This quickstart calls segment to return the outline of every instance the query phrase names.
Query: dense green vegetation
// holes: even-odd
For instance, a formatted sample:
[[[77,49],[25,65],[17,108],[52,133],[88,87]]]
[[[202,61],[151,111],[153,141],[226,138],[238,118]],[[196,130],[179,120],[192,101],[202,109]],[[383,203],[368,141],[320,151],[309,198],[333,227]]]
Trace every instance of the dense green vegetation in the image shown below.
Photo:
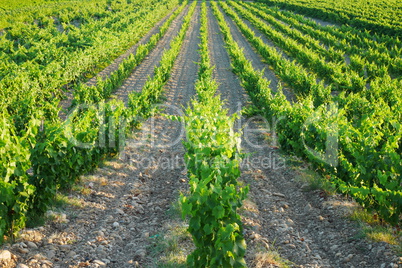
[[[402,167],[401,163],[402,147],[402,113],[402,101],[400,91],[402,84],[400,77],[392,79],[389,70],[381,62],[373,59],[370,67],[373,73],[369,75],[368,67],[363,63],[345,64],[334,59],[334,69],[322,74],[323,67],[316,68],[332,62],[328,59],[324,62],[320,61],[320,49],[311,50],[307,49],[315,38],[290,30],[291,25],[286,26],[269,23],[266,13],[279,11],[275,9],[267,10],[265,5],[229,1],[230,8],[225,2],[219,2],[223,9],[236,23],[239,28],[258,52],[273,68],[276,74],[293,88],[297,96],[297,100],[294,104],[286,100],[281,90],[273,95],[267,87],[268,81],[264,78],[258,78],[250,63],[245,59],[237,45],[230,36],[229,30],[222,29],[225,35],[228,49],[233,59],[234,71],[239,75],[261,113],[267,117],[270,122],[278,122],[275,126],[282,149],[288,152],[306,158],[344,193],[350,194],[367,209],[374,209],[385,220],[395,223],[399,222],[402,209]],[[286,53],[284,54],[266,44],[244,23],[245,18]],[[372,52],[381,50],[382,41],[372,42]],[[325,79],[336,79],[326,85],[321,82],[316,83],[318,77]],[[358,66],[363,69],[351,76],[350,70]],[[293,56],[296,60],[290,61],[285,58],[285,54]],[[356,47],[362,46],[357,42]],[[338,42],[343,40],[338,37]]]
[[[95,72],[99,66],[105,66],[115,57],[140,40],[178,1],[161,1],[151,0],[146,3],[136,0],[129,4],[116,1],[99,5],[95,2],[90,2],[96,7],[80,10],[79,5],[70,12],[60,12],[56,19],[42,13],[35,15],[35,21],[31,23],[17,22],[0,36],[0,89],[0,111],[7,111],[15,125],[17,132],[21,132],[33,113],[39,110],[43,110],[45,119],[52,120],[58,117],[57,109],[59,101],[63,98],[65,90],[69,90],[72,85],[86,79],[87,75]]]
[[[2,1],[0,8],[2,31],[0,35],[0,208],[0,239],[13,236],[31,220],[44,214],[58,189],[70,187],[80,175],[95,168],[104,157],[118,153],[124,146],[126,132],[152,114],[154,104],[160,101],[165,85],[182,46],[198,1],[179,3],[179,0],[131,0],[43,1],[37,0],[25,5],[26,1]],[[345,1],[260,0],[265,3],[234,1],[211,1],[212,8],[224,38],[233,68],[254,104],[254,112],[266,117],[276,132],[282,150],[305,159],[340,191],[353,197],[365,208],[376,211],[381,218],[395,224],[399,222],[402,211],[402,59],[402,43],[398,36],[401,31],[401,7],[399,2],[370,1],[369,10],[360,1],[356,8]],[[228,117],[221,98],[216,95],[217,83],[213,80],[208,47],[207,7],[203,2],[201,22],[200,68],[196,85],[197,96],[184,119],[189,140],[185,143],[190,181],[190,195],[182,197],[183,212],[190,217],[189,229],[197,248],[187,261],[191,267],[219,266],[244,266],[245,247],[240,219],[236,213],[247,193],[247,188],[238,188],[240,154],[237,147],[239,135],[232,132],[234,117]],[[173,21],[182,12],[186,12],[180,30],[164,51],[160,61],[140,92],[130,92],[127,104],[120,100],[110,100],[111,95],[146,57],[165,34]],[[231,19],[279,79],[295,96],[291,101],[285,97],[280,87],[277,92],[270,91],[270,82],[261,72],[257,72],[233,38],[226,19]],[[138,42],[153,26],[170,12],[172,13],[146,44],[140,45],[109,77],[99,78],[95,87],[84,84],[88,78],[127,48]],[[312,16],[349,24],[340,27],[324,26],[293,12],[279,9],[276,5]],[[61,121],[59,103],[73,87],[74,97],[67,120]]]
[[[280,7],[285,9],[294,11],[298,13],[332,22],[350,25],[357,28],[366,29],[372,32],[398,36],[402,38],[402,2],[398,0],[369,0],[371,1],[361,0],[352,1],[344,0],[257,0],[257,1]]]
[[[240,188],[237,180],[240,176],[240,167],[241,155],[238,146],[241,133],[234,133],[233,129],[237,114],[230,117],[227,115],[228,111],[223,108],[223,102],[217,92],[218,85],[212,77],[213,68],[210,62],[208,43],[208,31],[207,10],[205,0],[202,5],[201,24],[201,38],[200,51],[201,57],[198,76],[195,86],[198,98],[191,101],[192,107],[187,109],[185,118],[187,139],[184,143],[186,150],[186,160],[190,182],[190,196],[181,196],[184,217],[189,214],[190,218],[188,229],[192,236],[196,248],[194,252],[187,257],[187,267],[247,267],[244,258],[246,250],[246,245],[243,235],[243,229],[240,217],[237,213],[237,209],[241,207],[248,191],[247,187]]]
[[[3,53],[2,56],[11,58],[5,64],[15,67],[15,71],[4,68],[5,73],[0,83],[4,97],[0,114],[1,128],[0,142],[1,146],[0,171],[2,178],[0,182],[0,241],[4,235],[12,237],[25,226],[27,218],[32,220],[43,215],[53,198],[57,189],[70,187],[80,175],[96,167],[105,155],[116,154],[124,145],[126,132],[130,126],[139,124],[133,120],[148,114],[150,106],[159,99],[163,85],[167,80],[174,61],[180,49],[186,31],[189,26],[188,15],[180,33],[172,42],[169,50],[165,51],[160,67],[155,69],[155,77],[146,85],[158,85],[149,89],[143,88],[144,95],[134,96],[131,100],[147,100],[143,102],[131,102],[127,108],[120,99],[106,102],[101,99],[95,105],[74,108],[65,122],[61,122],[58,116],[58,101],[61,96],[53,94],[58,86],[71,82],[69,79],[59,79],[67,70],[60,66],[59,75],[56,68],[49,73],[45,72],[46,62],[30,60],[28,55],[19,63],[15,54]],[[71,58],[71,64],[81,64],[89,59],[100,60],[93,56],[113,49],[117,42],[116,37],[130,36],[131,42],[146,34],[152,26],[172,9],[177,6],[178,1],[166,1],[142,6],[137,4],[137,9],[125,5],[126,16],[119,14],[102,21],[115,31],[106,41],[98,41],[99,47],[89,43],[86,47],[90,52],[87,58]],[[120,84],[130,71],[128,65],[134,68],[136,60],[141,60],[148,50],[146,45],[137,51],[141,55],[133,55],[123,62],[113,77],[113,83]],[[30,36],[24,35],[20,24],[6,32],[3,45],[25,42],[30,43]],[[60,57],[68,56],[60,63],[55,58],[53,67],[63,64],[77,51],[82,57],[85,50],[76,46],[72,41],[69,46],[60,46],[59,49],[68,49]],[[188,3],[184,2],[171,16],[149,42],[154,42],[163,35],[173,18],[179,14]],[[38,46],[33,42],[32,48],[45,54],[45,59],[52,56],[52,50],[42,44]],[[99,33],[108,30],[96,25],[98,20],[88,24],[89,29],[98,29]],[[54,29],[55,25],[49,24],[44,30],[63,35]],[[24,66],[25,79],[18,80],[21,70],[17,71],[20,66]],[[32,36],[43,33],[37,26],[33,26]],[[37,37],[44,42],[54,43],[56,39],[51,37],[47,40]],[[138,24],[129,21],[134,18],[136,22],[145,24],[141,28],[135,28]],[[10,33],[20,34],[20,39],[12,39]],[[21,113],[14,113],[18,107],[22,107]],[[20,80],[25,86],[21,88],[17,85]],[[137,19],[147,14],[147,20]],[[88,38],[82,33],[78,34],[83,38]],[[32,53],[35,60],[39,54]],[[82,25],[77,32],[86,28]],[[139,35],[133,35],[134,28]],[[111,36],[121,31],[121,35]],[[17,46],[19,50],[26,46]],[[84,74],[77,72],[77,77]],[[151,10],[157,11],[150,15]],[[6,103],[12,99],[13,103]],[[42,83],[47,80],[49,84]]]

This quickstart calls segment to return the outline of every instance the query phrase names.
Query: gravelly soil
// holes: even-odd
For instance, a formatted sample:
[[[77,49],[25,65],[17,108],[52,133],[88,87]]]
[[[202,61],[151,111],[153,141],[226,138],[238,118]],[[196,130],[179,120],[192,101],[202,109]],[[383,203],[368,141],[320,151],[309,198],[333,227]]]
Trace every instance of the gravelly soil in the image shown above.
[[[123,60],[130,56],[130,54],[135,54],[137,49],[141,44],[145,44],[149,41],[152,36],[153,35],[159,32],[160,28],[172,14],[176,9],[175,9],[167,15],[152,28],[137,44],[128,49],[125,53],[121,55],[113,61],[113,63],[108,66],[87,82],[87,85],[94,85],[97,83],[97,79],[100,75],[102,77],[106,77],[108,76],[119,67],[119,64],[123,62]]]
[[[157,45],[148,55],[140,65],[136,68],[128,79],[124,83],[115,93],[114,96],[120,99],[127,101],[128,94],[133,91],[140,92],[146,81],[149,77],[153,77],[154,73],[154,68],[159,65],[159,62],[165,49],[169,49],[171,40],[176,36],[179,31],[184,17],[188,11],[188,7],[186,7],[184,11],[172,22],[171,26],[166,33],[163,38],[159,41]]]
[[[96,85],[98,77],[106,77],[110,75],[114,71],[118,69],[120,63],[125,59],[131,55],[129,54],[135,54],[138,47],[142,44],[146,44],[149,40],[151,36],[159,32],[160,28],[167,19],[171,16],[174,10],[167,15],[160,21],[142,38],[136,44],[131,47],[123,54],[118,57],[109,65],[95,76],[88,80],[86,84],[89,86],[92,85]],[[70,91],[66,92],[66,98],[60,102],[60,106],[63,110],[67,110],[70,106],[74,97],[74,92],[72,88]],[[171,27],[164,37],[159,44],[169,44],[170,41],[166,41],[172,34],[173,28]],[[172,25],[177,24],[180,16],[172,22]],[[184,16],[182,11],[181,18]],[[151,57],[150,54],[147,58]],[[62,111],[62,116],[64,116]]]
[[[248,227],[247,232],[252,251],[259,246],[268,247],[273,244],[277,247],[281,256],[293,262],[295,267],[384,267],[397,266],[397,258],[388,245],[381,243],[371,243],[363,239],[359,239],[359,230],[355,223],[349,221],[343,217],[355,203],[337,196],[331,197],[326,196],[320,191],[305,191],[305,187],[298,177],[303,176],[302,172],[287,165],[285,159],[274,149],[276,144],[269,144],[264,137],[264,131],[273,134],[268,125],[258,120],[247,125],[247,119],[243,118],[244,132],[242,146],[244,151],[253,155],[243,163],[242,180],[250,186],[249,199],[246,203],[245,221]],[[229,69],[223,68],[230,65],[227,55],[217,55],[219,60],[215,61],[218,67],[217,81],[225,80],[219,88],[221,95],[228,99],[228,104],[230,111],[239,106],[243,107],[248,101],[237,79],[233,79]],[[229,22],[234,38],[244,49],[247,57],[253,58],[251,47],[245,44],[242,36],[234,30],[235,26]],[[213,46],[224,46],[223,37],[214,36]],[[218,32],[218,25],[210,15],[212,32]],[[255,68],[259,68],[260,62],[254,58]],[[248,128],[261,131],[248,132]]]
[[[225,14],[222,8],[220,8],[221,11],[225,16],[226,21],[231,29],[231,33],[240,46],[244,48],[244,52],[246,57],[251,61],[255,69],[259,71],[264,70],[264,76],[270,81],[271,81],[270,85],[272,92],[276,92],[278,88],[280,80],[271,69],[267,68],[269,66],[263,62],[263,58],[258,54],[255,51],[252,45],[251,45],[240,31],[236,25],[232,20],[232,19]],[[260,34],[259,37],[262,38],[262,34]]]
[[[101,267],[105,265],[109,267],[152,267],[155,261],[149,254],[150,237],[162,232],[169,220],[169,216],[166,211],[178,197],[178,190],[187,188],[185,167],[183,159],[184,151],[181,141],[184,136],[182,125],[161,116],[154,116],[144,123],[141,130],[134,134],[135,138],[130,140],[120,158],[107,162],[93,174],[83,177],[82,182],[85,188],[80,192],[74,192],[71,197],[79,200],[81,208],[69,208],[61,218],[35,230],[29,230],[24,233],[21,241],[33,241],[39,248],[30,248],[28,253],[23,250],[26,244],[16,243],[10,249],[15,260],[7,265],[12,268],[16,262],[24,263],[31,267]],[[199,56],[197,51],[199,39],[199,8],[197,8],[182,48],[165,89],[166,100],[163,108],[165,113],[180,114],[195,93],[194,85],[197,75]],[[178,20],[174,21],[166,36],[151,54],[149,62],[145,60],[138,69],[152,68],[159,62],[160,56],[168,43],[176,34],[181,25],[183,13]],[[136,74],[136,78],[146,78],[148,74],[145,70]],[[68,222],[64,222],[65,215]]]
[[[0,263],[4,267],[56,267],[157,267],[157,262],[162,253],[158,249],[158,239],[163,238],[174,226],[186,226],[174,212],[174,204],[180,193],[188,190],[186,172],[183,158],[184,150],[181,141],[185,138],[182,125],[158,114],[145,121],[140,130],[129,139],[126,148],[118,158],[107,161],[92,174],[83,176],[78,190],[71,191],[69,199],[74,205],[55,209],[48,214],[52,217],[44,226],[23,231],[21,237],[16,243],[2,245],[0,256],[7,250],[12,253],[10,260]],[[266,254],[273,250],[279,253],[284,261],[288,259],[291,267],[402,267],[401,259],[398,259],[387,244],[370,242],[359,235],[359,228],[344,216],[356,205],[349,200],[336,196],[325,196],[321,190],[309,191],[300,178],[306,175],[307,166],[302,161],[298,167],[292,166],[286,157],[279,153],[272,137],[273,133],[261,118],[241,118],[237,123],[238,129],[243,128],[242,149],[251,155],[243,161],[241,180],[251,188],[241,213],[245,227],[245,235],[248,246],[247,261],[249,267],[278,267],[276,261],[266,262],[257,266],[258,253]],[[197,75],[200,7],[198,5],[182,49],[165,89],[164,114],[180,114],[195,94],[194,85]],[[215,66],[214,77],[219,83],[219,93],[226,102],[229,114],[236,113],[249,102],[248,96],[231,70],[230,61],[216,20],[210,9],[208,14],[210,34],[209,44],[212,62]],[[158,60],[154,59],[138,68],[145,70],[134,74],[122,91],[135,90],[133,85],[150,74]],[[244,48],[246,54],[259,69],[265,66],[228,18],[236,39]],[[188,239],[179,240],[177,246],[187,253],[191,250]],[[169,38],[176,32],[181,23],[181,19],[172,24]],[[167,43],[156,48],[150,58],[162,52]]]

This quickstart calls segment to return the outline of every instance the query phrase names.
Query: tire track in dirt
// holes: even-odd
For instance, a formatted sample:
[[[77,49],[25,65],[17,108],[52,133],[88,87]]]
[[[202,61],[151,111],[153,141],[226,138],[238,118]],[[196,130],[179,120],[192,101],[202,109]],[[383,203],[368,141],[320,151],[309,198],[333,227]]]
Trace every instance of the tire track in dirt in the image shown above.
[[[299,177],[307,175],[302,172],[303,168],[294,169],[286,161],[274,148],[276,142],[267,140],[267,134],[274,134],[266,123],[259,118],[247,122],[245,117],[238,125],[245,127],[242,139],[242,148],[245,153],[252,154],[242,162],[242,174],[241,179],[250,186],[249,198],[244,205],[243,221],[245,225],[245,235],[249,248],[247,255],[247,263],[253,268],[254,254],[264,248],[276,248],[282,257],[293,262],[294,267],[377,267],[390,262],[380,253],[385,251],[390,256],[389,248],[380,243],[372,243],[364,239],[359,239],[359,231],[355,223],[349,221],[343,216],[354,203],[338,196],[332,197],[323,196],[321,191],[305,191]],[[226,51],[221,49],[225,45],[217,23],[215,18],[209,11],[212,57],[212,61],[216,66],[215,77],[220,82],[219,93],[226,99],[231,112],[238,110],[239,103],[243,106],[248,102],[244,90],[228,68],[230,64],[229,57]],[[238,42],[243,38],[235,34],[234,39]],[[372,252],[381,254],[372,256]],[[266,263],[264,267],[273,267]],[[246,55],[253,54],[249,50]]]

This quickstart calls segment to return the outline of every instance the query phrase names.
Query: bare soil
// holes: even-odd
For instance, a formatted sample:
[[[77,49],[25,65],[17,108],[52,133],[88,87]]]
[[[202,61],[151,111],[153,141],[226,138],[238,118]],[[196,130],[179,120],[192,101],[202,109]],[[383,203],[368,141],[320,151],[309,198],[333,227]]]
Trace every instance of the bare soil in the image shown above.
[[[102,77],[103,78],[111,75],[112,72],[116,71],[121,63],[132,54],[136,54],[135,53],[138,47],[142,44],[146,44],[153,35],[159,32],[160,28],[167,19],[171,16],[174,11],[174,9],[160,21],[154,25],[154,27],[134,45],[131,47],[124,53],[118,57],[109,65],[104,69],[96,75],[87,81],[86,85],[91,86],[96,85],[98,77]],[[64,112],[71,106],[72,101],[74,97],[74,90],[72,89],[65,93],[67,97],[60,102],[60,106]],[[166,35],[172,35],[171,33],[167,32],[163,38],[167,38]],[[177,20],[180,18],[176,18],[176,20],[172,22],[177,24]],[[169,29],[172,30],[172,28]],[[62,111],[62,117],[63,113]]]
[[[257,251],[259,247],[268,248],[276,248],[283,257],[291,261],[295,267],[388,267],[392,262],[395,267],[398,259],[387,244],[370,242],[362,238],[359,226],[345,217],[356,204],[350,200],[337,196],[328,197],[321,190],[313,191],[306,191],[307,187],[300,178],[304,173],[305,166],[294,168],[276,149],[275,141],[267,142],[267,133],[274,137],[274,133],[268,124],[259,118],[253,119],[242,118],[241,124],[244,129],[242,146],[245,153],[252,155],[243,162],[242,180],[250,186],[249,200],[245,203],[245,221],[249,242],[250,252]],[[221,95],[227,99],[231,112],[237,107],[243,107],[248,101],[238,81],[229,70],[223,67],[231,65],[227,55],[217,55],[213,53],[214,57],[218,56],[217,64],[219,72],[216,72],[217,80],[226,82],[220,84],[219,90]],[[243,36],[236,32],[234,24],[229,22],[234,39],[244,48],[245,55],[259,68],[260,64],[253,55],[252,48],[246,44]],[[224,47],[224,42],[222,36],[215,36],[212,42],[214,47]],[[218,32],[219,27],[214,19],[210,16],[211,32]],[[252,264],[253,256],[248,255],[249,264]]]
[[[187,188],[186,172],[183,158],[184,150],[182,143],[184,136],[182,125],[157,114],[145,122],[139,132],[133,134],[134,138],[129,140],[125,149],[118,158],[107,161],[93,174],[81,177],[82,190],[71,192],[70,198],[78,202],[79,207],[69,206],[62,213],[51,212],[54,221],[49,221],[45,226],[23,232],[20,240],[12,245],[4,245],[4,249],[12,251],[13,260],[5,263],[3,267],[14,267],[18,263],[26,264],[30,267],[105,267],[153,267],[155,260],[150,254],[149,249],[152,243],[151,237],[162,235],[171,217],[167,212],[179,195],[179,191]],[[166,100],[160,108],[164,113],[180,115],[195,93],[194,84],[197,76],[199,56],[198,52],[199,34],[199,7],[197,7],[181,50],[165,89]],[[162,53],[180,27],[184,14],[174,21],[166,36],[150,55],[151,60],[142,62],[152,69],[160,61],[155,58]],[[137,77],[145,80],[148,73],[140,72]],[[28,241],[35,243],[37,249],[27,246]],[[138,69],[147,68],[140,65]]]
[[[133,71],[131,75],[123,84],[114,94],[114,97],[121,99],[127,102],[129,93],[134,91],[139,92],[143,89],[142,88],[149,77],[153,77],[155,67],[158,66],[164,51],[170,48],[170,43],[179,31],[184,17],[188,11],[188,7],[186,7],[180,15],[172,22],[171,26],[163,37],[158,43],[156,47],[152,50],[140,65]]]

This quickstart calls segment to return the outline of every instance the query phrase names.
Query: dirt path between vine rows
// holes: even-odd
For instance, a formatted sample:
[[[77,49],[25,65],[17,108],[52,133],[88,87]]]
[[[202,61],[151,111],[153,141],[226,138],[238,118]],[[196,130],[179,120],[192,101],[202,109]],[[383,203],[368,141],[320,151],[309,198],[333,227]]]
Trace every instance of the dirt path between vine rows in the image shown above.
[[[148,55],[144,60],[132,73],[128,79],[126,79],[122,86],[114,93],[114,97],[123,100],[127,103],[128,99],[128,94],[133,91],[140,92],[148,78],[154,76],[154,68],[159,65],[162,55],[164,51],[170,48],[170,43],[180,30],[183,20],[184,16],[188,13],[188,6],[187,6],[172,23],[170,27],[166,33],[156,46]]]
[[[282,89],[285,95],[289,101],[294,101],[294,95],[292,90],[284,85],[284,84],[271,68],[266,64],[264,63],[264,59],[257,53],[255,48],[250,44],[241,32],[234,21],[227,15],[221,7],[219,7],[226,20],[227,23],[231,30],[233,37],[238,43],[238,45],[244,48],[244,53],[246,57],[250,60],[256,70],[261,71],[263,70],[264,75],[267,80],[271,82],[270,85],[271,91],[274,93],[278,90],[280,82],[282,85]],[[256,36],[260,37],[265,43],[274,48],[285,56],[286,56],[282,51],[271,42],[265,38],[265,36],[260,33],[256,32],[255,29],[251,29],[256,33]],[[251,26],[251,25],[246,23],[249,21],[245,21],[246,25]]]
[[[155,260],[151,253],[153,237],[163,236],[164,232],[172,218],[168,212],[179,196],[179,191],[183,191],[188,187],[184,162],[184,148],[181,141],[184,137],[184,130],[179,122],[172,121],[160,115],[156,115],[145,122],[137,133],[133,133],[134,138],[128,140],[127,145],[118,159],[108,161],[91,175],[83,176],[81,184],[83,188],[72,192],[69,197],[77,207],[68,207],[63,211],[50,212],[52,219],[45,226],[24,231],[20,240],[9,248],[5,246],[12,254],[13,260],[5,267],[15,267],[16,263],[30,267],[114,267],[118,268],[129,267],[155,267]],[[200,8],[197,7],[178,58],[175,63],[169,80],[165,87],[166,100],[163,105],[164,113],[179,115],[195,93],[194,84],[197,77],[199,56],[198,49],[200,26],[199,20]],[[167,44],[166,38],[164,43],[159,44],[151,56],[161,54]],[[174,22],[169,30],[169,34],[178,30],[180,23]],[[145,80],[149,73],[145,71],[136,74],[138,79]],[[147,64],[153,70],[152,64],[158,64],[156,60]]]
[[[348,220],[343,216],[356,204],[339,196],[327,197],[320,191],[306,191],[306,186],[300,181],[300,176],[305,175],[303,171],[304,167],[295,168],[289,165],[284,157],[277,152],[275,142],[267,140],[267,132],[272,135],[271,127],[258,118],[254,120],[243,118],[240,124],[244,129],[242,143],[243,151],[252,155],[243,161],[242,180],[250,186],[249,199],[245,203],[243,216],[246,229],[246,236],[249,248],[248,262],[252,268],[256,259],[252,252],[258,252],[263,248],[276,249],[282,257],[292,262],[294,267],[398,267],[398,258],[387,244],[370,242],[362,238],[355,223]],[[231,114],[248,103],[248,99],[238,80],[229,69],[230,61],[227,51],[216,49],[224,46],[223,36],[219,33],[219,27],[215,18],[210,12],[211,46],[213,61],[216,66],[215,76],[220,83],[219,92],[228,102],[228,106]],[[232,30],[233,37],[244,50],[246,55],[255,64],[257,69],[261,69],[261,65],[253,53],[244,36],[239,33],[233,22],[226,17]]]
[[[134,45],[128,49],[125,53],[116,58],[113,62],[95,76],[88,80],[86,84],[89,86],[93,86],[96,85],[98,77],[106,77],[119,68],[119,64],[121,63],[132,54],[135,54],[137,49],[141,44],[145,44],[149,41],[152,36],[160,31],[160,28],[172,14],[176,9],[176,8],[167,15],[160,21],[144,36]],[[150,53],[144,60],[144,64],[140,64],[134,71],[137,71],[131,76],[139,76],[140,71],[136,69],[143,68],[143,73],[153,67],[152,63],[153,64],[159,62],[160,58],[162,52],[161,47],[168,45],[177,32],[177,28],[181,25],[181,21],[184,16],[184,14],[187,9],[185,9],[180,15],[173,20],[171,26],[174,25],[174,27],[170,27],[158,44],[159,47],[155,47]],[[61,117],[65,118],[65,111],[71,106],[74,96],[74,90],[72,89],[66,93],[66,98],[60,102],[60,107],[62,108]],[[146,79],[146,74],[141,81]]]
[[[4,267],[55,267],[157,267],[157,261],[161,257],[160,242],[169,230],[180,220],[175,210],[175,204],[180,192],[188,190],[188,180],[183,158],[184,150],[181,142],[184,137],[184,130],[179,122],[172,121],[160,115],[156,115],[145,122],[140,131],[133,134],[119,158],[107,161],[91,175],[83,176],[79,187],[73,190],[65,202],[72,204],[48,213],[50,219],[44,226],[25,230],[18,241],[12,245],[4,245],[0,251],[0,258],[6,254],[4,250],[11,252],[11,259]],[[241,180],[250,187],[249,196],[241,212],[243,219],[248,250],[246,258],[249,267],[256,267],[256,261],[268,260],[267,252],[277,251],[283,260],[289,260],[291,267],[398,267],[399,260],[387,244],[370,242],[360,237],[358,227],[343,216],[355,204],[338,196],[328,197],[317,191],[308,191],[299,178],[306,175],[304,163],[295,168],[279,153],[269,135],[270,131],[260,118],[248,119],[243,117],[236,123],[237,129],[244,128],[242,147],[245,152],[251,154],[243,161]],[[179,115],[195,94],[194,83],[197,78],[199,56],[198,52],[200,3],[193,17],[182,48],[165,89],[164,113]],[[214,77],[219,84],[219,92],[231,114],[236,113],[249,102],[248,96],[231,70],[230,61],[216,19],[208,10],[211,59],[215,66]],[[247,56],[259,63],[243,36],[233,29],[236,41],[243,45]],[[187,241],[180,240],[168,247],[178,248],[188,253],[191,249]],[[136,73],[138,79],[145,79],[153,70],[155,61],[149,71]],[[257,267],[280,267],[273,261]],[[163,50],[164,46],[158,46],[156,54]],[[172,24],[170,31],[178,27]]]
[[[143,37],[136,44],[129,48],[126,52],[115,59],[112,64],[109,65],[95,76],[90,79],[89,80],[86,84],[90,86],[91,85],[96,85],[98,77],[102,77],[103,78],[111,75],[112,72],[118,69],[120,63],[121,63],[132,54],[134,54],[135,56],[136,51],[140,45],[148,43],[150,39],[153,35],[158,33],[160,30],[160,28],[167,20],[177,8],[175,8],[175,9],[163,18],[162,20],[155,24],[155,26]]]

